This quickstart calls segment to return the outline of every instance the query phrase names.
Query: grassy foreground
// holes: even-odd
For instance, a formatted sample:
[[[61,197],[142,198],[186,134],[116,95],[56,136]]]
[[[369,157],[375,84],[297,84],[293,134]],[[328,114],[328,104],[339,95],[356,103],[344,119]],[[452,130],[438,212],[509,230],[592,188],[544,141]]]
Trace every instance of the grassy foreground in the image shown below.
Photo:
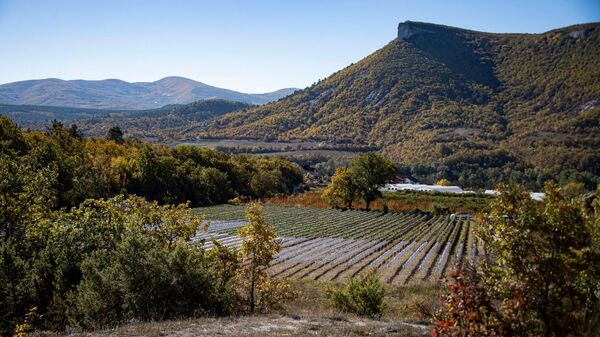
[[[412,337],[429,336],[432,328],[426,323],[415,316],[414,304],[418,302],[434,303],[443,289],[439,287],[425,286],[386,287],[386,298],[388,309],[380,321],[337,312],[329,306],[326,289],[340,285],[333,283],[293,280],[293,287],[299,294],[297,299],[286,304],[283,310],[271,313],[244,316],[214,317],[156,322],[129,322],[119,326],[90,332],[70,331],[60,334],[53,332],[36,332],[34,336],[88,336],[92,337],[125,336],[177,336],[186,337],[191,336],[302,336],[385,336]]]

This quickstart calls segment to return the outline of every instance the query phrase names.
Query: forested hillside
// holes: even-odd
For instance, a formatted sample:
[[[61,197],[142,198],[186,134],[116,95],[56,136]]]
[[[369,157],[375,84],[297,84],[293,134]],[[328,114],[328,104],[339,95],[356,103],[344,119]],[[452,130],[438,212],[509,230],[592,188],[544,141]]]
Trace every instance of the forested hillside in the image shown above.
[[[600,172],[600,24],[577,25],[540,34],[490,34],[424,23],[408,22],[403,24],[418,33],[396,39],[366,58],[309,87],[281,100],[243,112],[235,112],[216,119],[203,135],[223,137],[240,137],[284,140],[297,139],[323,140],[338,143],[372,144],[382,146],[384,153],[405,164],[427,170],[445,171],[448,178],[457,181],[470,181],[483,186],[488,179],[508,180],[516,176],[529,175],[528,180],[542,180],[561,174],[566,179],[585,180],[592,185]]]
[[[122,194],[135,194],[160,203],[181,203],[189,201],[193,205],[207,205],[227,202],[230,198],[241,197],[261,198],[283,193],[290,193],[302,185],[303,179],[300,167],[283,159],[224,154],[204,148],[189,146],[178,146],[174,148],[133,140],[94,138],[84,138],[77,126],[65,127],[59,122],[53,122],[45,132],[35,131],[22,131],[8,118],[0,115],[0,175],[3,179],[0,188],[3,192],[0,199],[11,196],[23,196],[22,207],[28,207],[25,193],[12,195],[12,191],[39,180],[38,186],[49,190],[47,204],[59,207],[74,207],[87,199],[106,198]]]
[[[86,118],[76,122],[88,136],[104,136],[108,128],[117,125],[127,132],[127,136],[142,138],[146,136],[173,139],[179,139],[180,135],[189,133],[200,128],[204,128],[208,120],[234,111],[244,111],[256,106],[248,103],[218,99],[210,99],[197,101],[184,105],[179,105],[157,109],[138,111],[117,112]]]
[[[157,109],[137,110],[109,110],[63,107],[18,105],[0,105],[0,114],[8,116],[21,127],[40,130],[44,130],[51,121],[57,120],[66,124],[75,123],[87,136],[104,136],[109,128],[117,126],[123,129],[128,137],[147,138],[145,137],[159,138],[166,137],[170,139],[178,139],[180,134],[188,132],[200,127],[204,127],[209,119],[234,111],[250,109],[256,105],[237,101],[231,101],[220,99],[206,99],[183,105],[168,105]]]

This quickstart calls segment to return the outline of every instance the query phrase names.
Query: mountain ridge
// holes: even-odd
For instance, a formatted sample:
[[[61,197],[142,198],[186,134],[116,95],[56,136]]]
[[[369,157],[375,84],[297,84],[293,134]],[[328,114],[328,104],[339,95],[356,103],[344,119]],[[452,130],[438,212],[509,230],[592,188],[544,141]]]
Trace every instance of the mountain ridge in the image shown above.
[[[309,87],[280,100],[245,111],[227,114],[215,120],[200,136],[286,140],[295,139],[378,145],[392,158],[407,164],[444,163],[481,156],[492,162],[512,160],[512,165],[550,169],[555,172],[570,169],[600,174],[600,129],[597,122],[600,113],[600,23],[574,25],[537,34],[501,33],[485,33],[432,24],[411,22],[407,25],[425,29],[417,34],[403,34],[372,54]],[[435,27],[435,32],[427,32],[428,27]]]
[[[285,88],[266,93],[250,94],[217,87],[183,77],[175,76],[169,76],[153,82],[128,82],[118,79],[90,80],[66,80],[55,78],[19,81],[0,85],[0,104],[55,106],[104,109],[126,109],[130,110],[158,108],[170,104],[186,104],[199,100],[216,98],[255,104],[263,104],[288,95],[294,92],[297,88]]]

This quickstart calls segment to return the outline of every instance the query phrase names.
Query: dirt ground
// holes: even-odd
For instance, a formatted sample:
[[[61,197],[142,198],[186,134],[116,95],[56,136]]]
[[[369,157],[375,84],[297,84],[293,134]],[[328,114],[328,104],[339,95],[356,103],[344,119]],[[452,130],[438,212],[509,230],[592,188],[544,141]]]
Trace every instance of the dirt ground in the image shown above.
[[[80,336],[92,337],[137,336],[165,337],[170,336],[184,337],[201,336],[246,336],[250,337],[291,336],[388,336],[409,337],[426,336],[430,335],[430,328],[426,326],[399,321],[385,320],[374,320],[341,316],[321,317],[307,317],[275,314],[271,315],[263,315],[217,318],[206,318],[191,320],[139,323],[132,323],[111,329],[89,332],[73,332],[62,335],[71,337]],[[38,333],[37,336],[58,336],[53,334]]]
[[[297,281],[291,283],[293,288],[299,295],[296,299],[286,303],[279,313],[211,318],[212,317],[185,320],[154,322],[132,322],[119,326],[91,332],[69,331],[63,333],[37,332],[33,336],[46,337],[76,337],[80,336],[91,337],[136,336],[164,337],[221,336],[225,337],[242,336],[255,337],[296,336],[371,336],[416,337],[431,336],[431,326],[414,317],[414,302],[427,302],[435,300],[438,296],[441,288],[437,286],[418,286],[386,287],[386,299],[387,309],[380,321],[337,312],[330,305],[326,295],[327,288],[341,286],[333,282]]]

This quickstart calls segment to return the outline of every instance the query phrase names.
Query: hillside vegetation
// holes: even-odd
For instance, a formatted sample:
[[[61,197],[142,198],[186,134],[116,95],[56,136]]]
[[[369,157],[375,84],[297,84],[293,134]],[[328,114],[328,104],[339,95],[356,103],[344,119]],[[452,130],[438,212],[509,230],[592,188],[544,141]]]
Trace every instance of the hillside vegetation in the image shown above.
[[[179,139],[180,134],[189,132],[197,128],[204,127],[209,119],[237,110],[246,110],[256,105],[237,101],[231,101],[220,99],[205,99],[182,105],[168,105],[160,108],[141,110],[110,110],[64,107],[17,105],[0,105],[0,114],[8,116],[21,127],[40,130],[44,130],[51,121],[57,120],[66,124],[76,123],[86,136],[104,136],[110,127],[118,126],[124,129],[127,137],[169,139]]]
[[[382,146],[387,155],[407,165],[433,166],[453,181],[470,182],[474,185],[485,185],[488,180],[506,180],[525,175],[529,181],[542,180],[562,173],[567,179],[587,180],[591,186],[600,172],[600,60],[600,25],[595,23],[568,27],[541,34],[491,34],[423,23],[407,22],[411,27],[428,31],[403,39],[396,39],[366,58],[305,89],[278,101],[243,112],[235,112],[216,119],[206,131],[198,134],[207,136],[285,140],[300,139]]]
[[[254,198],[261,198],[283,193],[290,193],[299,188],[303,180],[301,170],[297,165],[280,158],[253,157],[241,154],[225,154],[205,148],[190,146],[178,146],[174,148],[133,140],[94,138],[84,138],[76,126],[67,129],[59,122],[53,122],[45,132],[20,130],[9,118],[0,115],[0,173],[3,178],[1,188],[2,195],[10,195],[11,188],[22,188],[23,184],[38,178],[47,180],[57,207],[75,207],[85,200],[107,198],[117,195],[135,194],[164,204],[189,202],[193,205],[206,205],[222,203],[239,196]],[[27,207],[28,199],[24,199],[22,207]]]
[[[127,136],[142,138],[150,136],[155,137],[173,139],[178,139],[181,134],[188,133],[199,128],[204,128],[208,120],[233,111],[244,110],[254,107],[256,105],[237,101],[230,101],[219,99],[210,99],[197,101],[184,105],[169,106],[157,109],[139,111],[117,112],[99,116],[95,116],[76,121],[86,135],[95,136],[103,136],[109,127],[117,125],[126,130]]]

